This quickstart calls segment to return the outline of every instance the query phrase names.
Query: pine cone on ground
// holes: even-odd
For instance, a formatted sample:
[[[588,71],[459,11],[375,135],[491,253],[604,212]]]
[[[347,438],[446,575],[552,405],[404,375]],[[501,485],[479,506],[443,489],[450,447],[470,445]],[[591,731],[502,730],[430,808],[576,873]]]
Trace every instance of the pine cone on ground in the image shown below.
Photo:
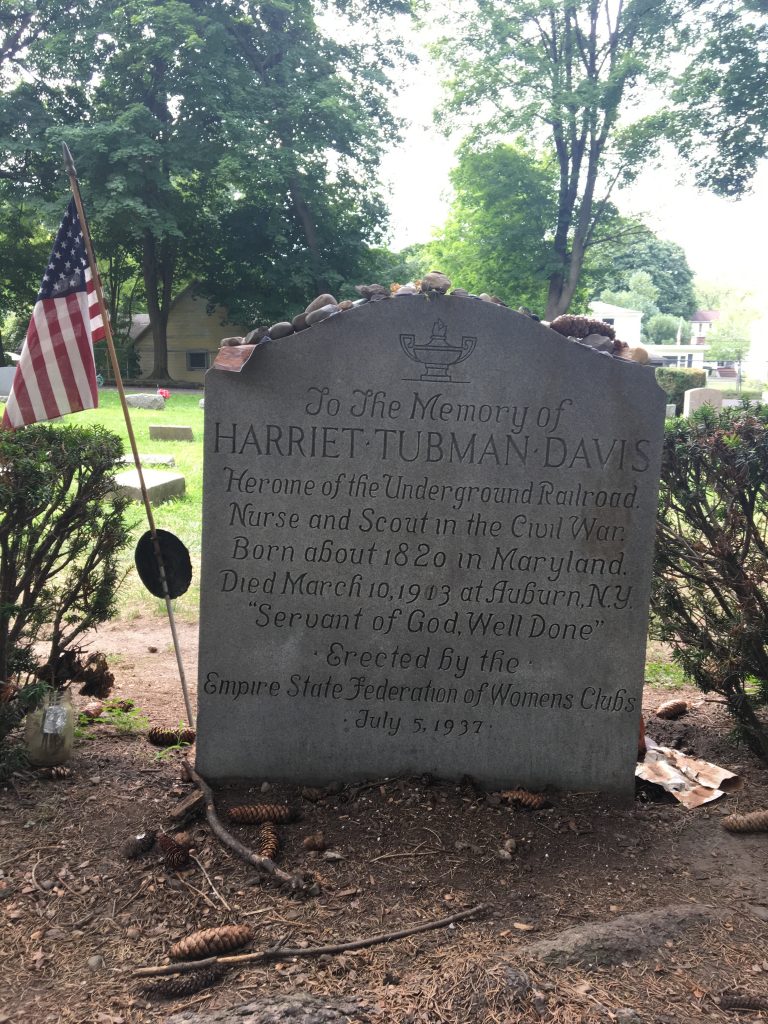
[[[49,778],[53,780],[60,780],[68,778],[72,775],[72,769],[64,765],[56,765],[46,769],[44,774]]]
[[[547,804],[546,798],[540,794],[533,793],[521,788],[502,791],[499,795],[504,800],[516,803],[529,809],[534,810],[545,808]]]
[[[122,853],[125,858],[130,860],[135,859],[150,851],[155,845],[157,838],[156,833],[151,830],[145,830],[126,841],[122,848]]]
[[[615,339],[615,331],[612,326],[600,320],[583,316],[563,314],[550,323],[550,328],[565,336],[579,339],[587,337],[591,334],[598,334],[613,340]]]
[[[722,1009],[733,1010],[763,1011],[768,1010],[768,997],[754,994],[744,993],[727,993],[719,996],[719,1004]]]
[[[308,851],[324,851],[327,846],[323,832],[318,832],[306,836],[302,841],[303,848]]]
[[[144,989],[150,998],[174,999],[193,994],[214,984],[221,979],[227,969],[214,965],[194,972],[174,975],[158,981],[145,984]]]
[[[688,713],[689,709],[688,703],[684,700],[680,699],[673,699],[663,703],[657,708],[655,713],[657,717],[664,719],[676,719]]]
[[[176,942],[169,951],[169,955],[172,960],[197,960],[226,953],[240,948],[251,942],[255,934],[252,928],[247,925],[225,925],[196,931]]]
[[[164,865],[167,870],[173,870],[177,871],[182,870],[190,865],[191,861],[189,844],[178,841],[166,833],[162,833],[157,837],[157,842],[164,856]]]
[[[189,728],[177,729],[172,729],[160,727],[153,727],[148,731],[147,736],[148,741],[154,745],[160,747],[166,747],[175,746],[182,743],[189,744],[193,743],[195,739],[195,731]]]
[[[743,814],[735,813],[722,819],[721,824],[726,830],[737,833],[744,833],[768,831],[768,810],[760,810]]]
[[[259,856],[264,857],[270,860],[275,860],[279,851],[280,841],[279,832],[275,823],[271,821],[262,824],[259,829],[257,836],[256,852]]]
[[[296,815],[294,808],[288,805],[262,803],[264,804],[243,805],[229,809],[227,813],[230,821],[239,824],[259,824],[265,822],[288,822],[294,819]]]

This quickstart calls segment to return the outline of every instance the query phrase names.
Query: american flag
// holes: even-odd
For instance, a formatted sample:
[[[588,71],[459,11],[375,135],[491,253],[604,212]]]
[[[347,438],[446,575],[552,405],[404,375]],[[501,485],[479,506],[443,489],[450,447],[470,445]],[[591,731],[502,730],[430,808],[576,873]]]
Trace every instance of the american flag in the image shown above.
[[[41,285],[2,421],[2,427],[14,429],[36,422],[54,419],[69,413],[97,407],[98,399],[93,343],[106,337],[88,261],[82,230],[74,199],[71,199],[60,228]]]

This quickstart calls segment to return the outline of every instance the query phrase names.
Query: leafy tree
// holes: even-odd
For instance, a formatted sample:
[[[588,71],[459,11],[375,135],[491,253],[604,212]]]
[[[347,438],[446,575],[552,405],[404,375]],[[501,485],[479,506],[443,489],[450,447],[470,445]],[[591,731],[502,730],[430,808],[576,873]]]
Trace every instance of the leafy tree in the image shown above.
[[[75,153],[99,251],[116,271],[115,285],[139,274],[154,338],[154,378],[167,378],[166,328],[171,301],[181,285],[196,278],[211,286],[213,299],[261,312],[280,283],[306,296],[351,274],[383,220],[382,205],[373,183],[380,152],[396,131],[388,106],[393,62],[400,59],[400,48],[385,46],[392,15],[409,11],[411,0],[379,0],[366,7],[361,0],[335,0],[334,7],[352,18],[374,19],[363,43],[341,42],[320,33],[312,1],[229,4],[213,0],[98,0],[84,15],[75,47],[53,18],[46,32],[18,54],[28,78],[31,107],[47,117],[33,136],[18,89],[6,92],[0,112],[0,150],[13,155],[16,136],[24,136],[40,158],[65,136]],[[39,202],[51,194],[36,178],[33,182],[16,158],[14,168],[25,194]]]
[[[660,312],[689,320],[698,307],[693,284],[693,274],[683,249],[675,243],[660,238],[639,220],[622,218],[624,231],[611,245],[594,251],[584,264],[590,275],[599,281],[598,292],[605,288],[623,291],[628,289],[629,276],[636,271],[646,271],[658,291],[656,303]]]
[[[697,183],[723,196],[739,196],[748,189],[759,163],[768,153],[768,15],[764,0],[713,0],[697,5],[696,24],[698,31],[693,55],[677,85],[669,132],[690,164],[694,167]]]
[[[658,297],[658,289],[654,284],[650,275],[645,271],[636,271],[629,276],[627,283],[627,289],[622,291],[606,290],[600,295],[603,301],[630,309],[642,311],[644,321],[658,313],[657,301]]]
[[[546,135],[557,175],[557,211],[549,230],[550,261],[546,315],[549,320],[567,309],[574,296],[588,250],[596,241],[610,211],[610,198],[614,187],[631,179],[652,150],[655,124],[653,115],[622,124],[622,114],[640,96],[647,97],[649,84],[660,85],[668,78],[668,56],[678,43],[685,0],[634,0],[618,5],[609,0],[578,0],[565,6],[550,0],[461,0],[451,30],[435,48],[447,72],[449,96],[444,114],[472,116],[475,136],[496,138],[522,131],[535,138]]]
[[[431,264],[448,274],[455,284],[475,293],[493,292],[514,306],[522,304],[543,312],[550,266],[550,253],[545,237],[556,208],[554,169],[520,145],[499,145],[476,148],[469,146],[462,147],[458,165],[451,175],[455,196],[447,222],[439,236],[428,245]]]
[[[749,327],[749,319],[742,312],[731,312],[725,314],[716,324],[707,339],[707,345],[706,358],[711,361],[724,362],[733,362],[737,364],[738,381],[739,389],[741,385],[741,365],[750,348],[751,342]]]
[[[690,340],[690,325],[680,317],[676,317],[665,313],[658,313],[651,316],[645,326],[645,333],[649,341],[654,344],[669,344],[675,342],[679,335],[681,342],[686,343]]]

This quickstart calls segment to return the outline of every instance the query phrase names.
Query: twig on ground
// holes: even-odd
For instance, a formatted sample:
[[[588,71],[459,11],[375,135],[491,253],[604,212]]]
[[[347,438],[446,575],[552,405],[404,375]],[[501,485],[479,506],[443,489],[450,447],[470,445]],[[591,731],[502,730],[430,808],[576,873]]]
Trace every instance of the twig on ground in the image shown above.
[[[213,792],[209,784],[192,767],[188,761],[182,759],[182,765],[189,779],[199,787],[204,797],[206,818],[211,829],[221,843],[230,849],[241,859],[272,877],[295,892],[311,892],[314,882],[300,874],[290,874],[282,870],[270,859],[257,854],[234,837],[222,824],[216,812]],[[316,892],[319,894],[319,885]]]
[[[114,913],[121,913],[143,892],[149,883],[150,879],[148,878],[144,878],[141,883],[138,890],[123,904]]]
[[[216,888],[206,870],[198,857],[191,853],[191,859],[197,864],[208,883],[212,891],[227,911],[231,912],[231,908],[227,902],[221,894]]]
[[[188,889],[202,898],[209,906],[215,910],[218,909],[215,903],[211,900],[209,896],[200,889],[193,885],[179,873],[177,871],[177,876],[180,882]]]
[[[34,865],[31,870],[31,880],[34,886],[41,892],[46,892],[37,880],[36,875],[36,870],[41,860],[41,855],[38,851],[37,859]]]
[[[485,903],[449,916],[405,928],[400,930],[334,944],[304,948],[294,948],[274,947],[258,952],[232,956],[212,957],[201,960],[174,963],[165,966],[141,968],[133,972],[133,977],[153,977],[179,973],[186,973],[210,966],[217,965],[228,967],[263,962],[270,960],[332,955],[401,939],[416,934],[445,927],[483,912],[488,907]]]

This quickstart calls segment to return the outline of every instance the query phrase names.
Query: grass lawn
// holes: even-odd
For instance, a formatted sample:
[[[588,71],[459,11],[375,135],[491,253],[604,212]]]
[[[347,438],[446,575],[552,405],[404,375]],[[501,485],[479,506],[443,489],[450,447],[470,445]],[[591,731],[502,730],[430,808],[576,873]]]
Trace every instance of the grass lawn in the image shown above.
[[[181,619],[196,620],[198,613],[202,507],[203,435],[203,409],[199,407],[202,391],[173,391],[163,412],[140,409],[130,409],[131,420],[140,455],[153,454],[173,455],[176,470],[185,476],[186,496],[153,506],[156,527],[175,533],[189,549],[193,567],[193,580],[189,591],[174,603],[175,612]],[[120,591],[119,618],[132,618],[151,610],[165,616],[165,603],[151,596],[143,587],[133,567],[133,551],[139,538],[148,528],[143,503],[129,505],[129,514],[135,522],[134,541],[124,555],[126,569],[130,570]],[[99,423],[123,438],[126,454],[131,455],[128,436],[117,390],[104,388],[99,393],[99,408],[69,416],[57,422],[74,424]],[[149,425],[157,423],[192,426],[195,441],[185,442],[149,439]]]

